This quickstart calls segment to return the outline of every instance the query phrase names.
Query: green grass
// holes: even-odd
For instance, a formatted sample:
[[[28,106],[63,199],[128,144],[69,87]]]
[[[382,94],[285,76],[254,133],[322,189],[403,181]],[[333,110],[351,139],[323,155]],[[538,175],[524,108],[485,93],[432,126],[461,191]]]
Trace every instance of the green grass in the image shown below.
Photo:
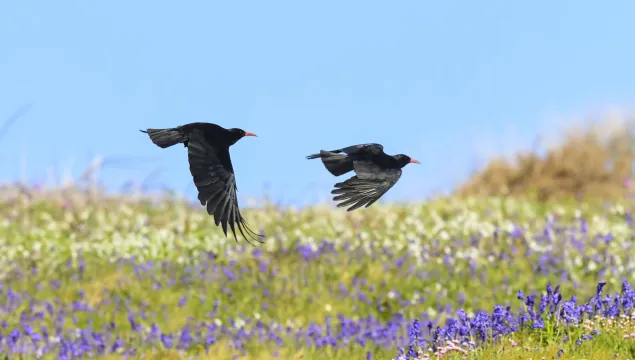
[[[115,321],[118,334],[141,347],[139,356],[164,359],[189,358],[180,351],[143,347],[138,334],[132,330],[122,305],[127,301],[132,312],[146,311],[148,319],[136,318],[146,328],[155,322],[165,332],[179,332],[191,317],[196,321],[229,323],[232,318],[254,319],[295,328],[324,323],[327,317],[341,314],[356,321],[370,315],[386,322],[397,313],[410,319],[424,315],[442,324],[460,308],[471,314],[480,309],[491,311],[495,304],[510,304],[515,311],[522,305],[516,298],[517,290],[542,292],[547,284],[560,284],[565,300],[575,294],[581,302],[593,295],[597,281],[608,281],[607,292],[618,292],[621,279],[635,280],[635,264],[631,228],[625,220],[625,207],[584,204],[544,205],[501,199],[442,200],[420,205],[379,205],[351,213],[319,206],[303,210],[267,208],[244,211],[249,225],[266,233],[265,244],[253,247],[226,237],[201,208],[170,201],[153,206],[146,202],[98,201],[67,207],[52,201],[22,200],[2,207],[0,222],[0,262],[13,264],[1,268],[2,283],[19,293],[29,294],[40,302],[57,300],[69,304],[75,300],[96,307],[99,311],[75,312],[75,322],[67,318],[64,328],[100,327]],[[552,327],[542,331],[524,331],[461,356],[443,358],[495,359],[552,359],[562,349],[561,359],[635,359],[635,340],[623,336],[635,332],[634,324],[625,320],[618,325],[588,324],[601,333],[577,346],[575,340],[593,329]],[[369,351],[375,359],[391,359],[398,350],[369,343],[364,347],[354,344],[342,349],[308,347],[283,334],[284,346],[254,341],[245,344],[248,359],[302,359],[364,359]],[[202,354],[204,358],[229,359],[240,352],[232,348],[228,339],[222,339],[206,354],[193,346],[188,354]],[[307,261],[295,248],[300,245],[318,246],[323,238],[332,242],[334,247]],[[155,261],[156,270],[137,276],[132,265],[112,261],[134,257],[136,262]],[[568,230],[553,233],[550,240],[538,240],[551,216],[557,217],[555,224]],[[30,307],[26,300],[20,309],[5,315],[10,329],[20,325],[20,312]],[[524,236],[510,236],[514,224],[527,228]],[[587,234],[580,233],[579,215],[589,220]],[[225,265],[236,275],[232,281],[220,270]],[[217,253],[217,260],[204,262],[206,251]],[[613,235],[613,240],[592,242],[595,236]],[[47,317],[37,324],[53,327],[53,318]],[[571,245],[571,236],[585,244],[579,248]],[[367,295],[368,303],[357,299],[358,292]],[[216,299],[220,305],[217,313],[210,315]],[[85,269],[79,277],[80,258],[85,262]],[[165,272],[161,271],[160,262],[169,261]],[[353,293],[341,296],[339,286]],[[62,282],[59,288],[50,285],[52,280]],[[257,256],[252,252],[257,248],[263,252]],[[178,305],[184,294],[188,301]],[[37,275],[29,272],[37,266]]]

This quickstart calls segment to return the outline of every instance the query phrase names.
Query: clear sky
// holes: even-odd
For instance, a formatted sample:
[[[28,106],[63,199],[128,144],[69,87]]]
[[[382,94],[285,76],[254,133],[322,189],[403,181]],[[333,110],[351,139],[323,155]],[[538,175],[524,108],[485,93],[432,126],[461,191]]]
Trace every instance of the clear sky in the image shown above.
[[[476,164],[492,154],[530,147],[536,134],[554,128],[561,120],[613,107],[631,110],[635,92],[635,1],[375,1],[119,1],[0,1],[0,123],[26,103],[33,107],[17,121],[0,142],[0,180],[5,181],[27,179],[32,182],[47,181],[69,169],[77,177],[95,155],[103,155],[109,163],[99,177],[113,190],[129,179],[156,190],[163,186],[195,196],[184,147],[161,150],[137,129],[169,127],[196,121],[214,122],[226,127],[238,127],[260,135],[239,141],[231,150],[241,198],[269,195],[273,201],[299,203],[328,199],[331,186],[340,179],[331,176],[317,160],[305,160],[307,154],[359,143],[380,142],[390,154],[404,153],[422,161],[422,165],[408,165],[399,183],[384,198],[388,200],[421,198],[437,190],[447,190],[466,177]]]

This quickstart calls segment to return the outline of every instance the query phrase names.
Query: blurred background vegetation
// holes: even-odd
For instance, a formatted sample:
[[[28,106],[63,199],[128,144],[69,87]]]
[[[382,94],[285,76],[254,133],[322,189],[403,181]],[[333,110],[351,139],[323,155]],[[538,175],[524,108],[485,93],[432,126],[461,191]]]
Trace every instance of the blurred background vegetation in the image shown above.
[[[462,197],[469,196],[488,196],[503,195],[547,202],[554,200],[561,201],[566,199],[610,201],[626,198],[631,192],[631,180],[635,155],[635,117],[631,116],[616,117],[606,116],[588,119],[581,125],[577,125],[560,131],[557,142],[544,146],[538,138],[535,142],[535,148],[527,151],[510,154],[490,159],[486,164],[455,190],[455,195]]]
[[[567,121],[568,126],[557,130],[557,125],[548,133],[535,138],[533,149],[502,154],[489,158],[450,194],[435,194],[433,198],[450,196],[460,198],[473,197],[505,196],[547,203],[567,201],[602,202],[620,202],[632,198],[635,193],[635,177],[633,173],[635,157],[635,112],[628,115],[607,113],[597,116],[593,116],[575,122]],[[99,182],[99,174],[103,168],[110,166],[108,159],[96,157],[76,179],[59,182],[51,188],[44,189],[39,185],[34,186],[18,183],[0,184],[0,201],[7,202],[25,196],[32,201],[44,200],[61,202],[68,206],[82,206],[89,202],[107,201],[136,203],[150,198],[164,200],[182,198],[182,194],[164,189],[158,193],[149,194],[145,186],[130,184],[125,190],[106,196],[103,186]],[[8,127],[6,122],[0,131],[2,136]],[[263,204],[269,204],[270,200],[267,195]]]

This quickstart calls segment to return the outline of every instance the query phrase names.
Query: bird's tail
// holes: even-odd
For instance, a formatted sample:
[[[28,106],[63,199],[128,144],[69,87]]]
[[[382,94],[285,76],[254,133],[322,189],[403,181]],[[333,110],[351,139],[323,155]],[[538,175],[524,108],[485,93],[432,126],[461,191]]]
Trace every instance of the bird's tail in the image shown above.
[[[353,163],[346,155],[338,154],[339,150],[337,151],[329,151],[321,150],[319,154],[313,154],[306,157],[308,159],[312,159],[321,158],[322,161],[327,170],[334,176],[339,176],[353,170]]]
[[[187,139],[182,133],[182,132],[175,128],[169,129],[147,129],[147,131],[141,130],[140,131],[148,134],[152,142],[156,145],[162,148],[167,148],[177,144],[185,142]]]

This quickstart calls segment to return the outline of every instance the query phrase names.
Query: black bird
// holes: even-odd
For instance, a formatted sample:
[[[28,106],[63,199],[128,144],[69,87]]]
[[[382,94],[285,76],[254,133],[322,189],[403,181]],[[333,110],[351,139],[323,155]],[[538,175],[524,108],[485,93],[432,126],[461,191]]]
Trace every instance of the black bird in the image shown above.
[[[228,223],[236,240],[235,225],[247,241],[251,243],[245,233],[260,242],[259,236],[250,229],[241,215],[238,205],[236,193],[237,189],[235,176],[228,148],[245,136],[256,136],[255,134],[236,128],[227,129],[212,123],[195,122],[167,129],[149,129],[140,131],[148,134],[153,143],[162,148],[166,148],[181,143],[188,149],[189,168],[195,185],[198,191],[198,198],[202,205],[206,206],[208,214],[214,216],[215,224],[221,226],[226,237]]]
[[[351,146],[336,150],[329,151],[321,150],[319,154],[308,155],[306,159],[313,159],[320,158],[328,171],[335,176],[339,176],[354,170],[356,175],[343,182],[335,183],[335,188],[330,194],[339,194],[332,199],[335,201],[343,201],[336,206],[343,207],[351,206],[346,210],[351,211],[364,206],[369,207],[388,191],[401,177],[403,167],[410,163],[420,164],[420,162],[406,155],[400,154],[392,156],[385,154],[381,144],[371,143]]]

